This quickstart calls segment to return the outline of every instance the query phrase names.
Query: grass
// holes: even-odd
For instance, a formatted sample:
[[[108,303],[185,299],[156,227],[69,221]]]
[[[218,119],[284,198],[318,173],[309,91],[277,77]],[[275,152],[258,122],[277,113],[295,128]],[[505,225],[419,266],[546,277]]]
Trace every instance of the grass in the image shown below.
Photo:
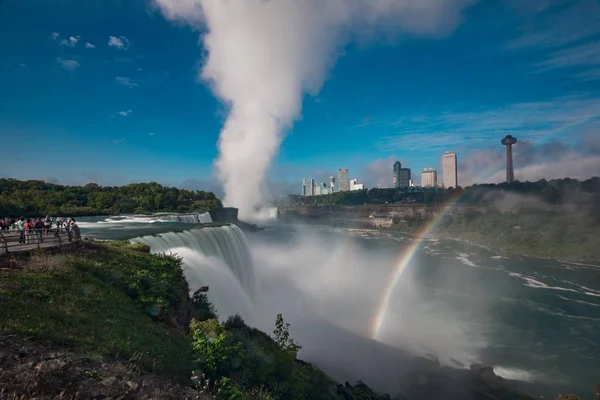
[[[187,297],[187,286],[181,272],[179,261],[172,258],[151,256],[123,246],[116,247],[108,244],[86,243],[71,253],[50,255],[42,253],[25,260],[23,268],[0,271],[0,334],[11,334],[43,340],[76,349],[92,357],[109,357],[134,362],[145,370],[189,382],[190,371],[194,368],[193,355],[188,337],[179,329],[167,326],[165,321]]]

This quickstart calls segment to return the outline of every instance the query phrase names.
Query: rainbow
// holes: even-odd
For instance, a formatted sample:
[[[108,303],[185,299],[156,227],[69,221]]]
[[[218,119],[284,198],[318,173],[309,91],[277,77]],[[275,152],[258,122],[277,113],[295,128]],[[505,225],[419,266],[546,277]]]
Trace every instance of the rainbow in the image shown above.
[[[389,306],[392,295],[396,286],[409,265],[415,254],[424,240],[426,234],[435,228],[451,208],[455,206],[457,202],[468,190],[468,188],[454,199],[452,199],[445,205],[440,213],[416,233],[416,237],[412,241],[407,249],[401,253],[395,264],[396,265],[386,287],[378,304],[377,310],[372,322],[370,331],[372,339],[378,340]]]

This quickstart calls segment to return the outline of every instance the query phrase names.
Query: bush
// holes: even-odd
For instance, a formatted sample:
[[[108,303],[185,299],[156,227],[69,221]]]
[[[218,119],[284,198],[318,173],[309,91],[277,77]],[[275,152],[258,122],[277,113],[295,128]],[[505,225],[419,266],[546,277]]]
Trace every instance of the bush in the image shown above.
[[[216,380],[220,378],[229,376],[233,371],[239,367],[241,357],[245,354],[241,343],[230,340],[229,333],[224,328],[215,318],[200,322],[193,319],[190,325],[190,331],[192,335],[192,346],[197,355],[201,368],[205,373],[209,379]]]
[[[289,324],[283,322],[282,314],[278,314],[273,338],[261,331],[247,326],[239,315],[230,316],[225,323],[221,324],[214,318],[201,322],[193,321],[190,327],[193,338],[193,346],[205,376],[199,377],[197,373],[194,378],[204,390],[214,394],[217,398],[270,400],[268,399],[319,398],[318,393],[327,393],[328,384],[311,385],[309,381],[312,375],[319,375],[313,370],[296,362],[296,355],[300,347],[289,335]]]
[[[230,330],[246,328],[247,326],[245,322],[242,317],[238,314],[237,314],[230,316],[224,324],[225,329]]]
[[[193,294],[192,301],[194,308],[192,317],[199,321],[203,321],[211,319],[218,320],[218,315],[214,306],[208,299],[207,294],[198,291]]]
[[[289,331],[290,323],[284,323],[281,312],[276,316],[276,328],[273,333],[275,342],[291,357],[295,360],[298,352],[302,347],[290,337]]]

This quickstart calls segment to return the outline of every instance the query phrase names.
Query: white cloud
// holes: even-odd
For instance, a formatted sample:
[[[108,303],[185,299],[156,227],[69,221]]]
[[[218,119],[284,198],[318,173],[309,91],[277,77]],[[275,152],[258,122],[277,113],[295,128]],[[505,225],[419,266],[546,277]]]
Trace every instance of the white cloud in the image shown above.
[[[27,67],[27,65],[22,63],[18,65],[22,66],[20,67]]]
[[[517,103],[494,109],[485,109],[469,112],[443,112],[438,114],[405,116],[395,121],[388,121],[386,126],[382,128],[382,132],[390,132],[377,144],[382,151],[413,150],[426,148],[437,150],[454,149],[462,147],[477,148],[487,147],[488,143],[500,140],[508,131],[523,139],[538,140],[566,133],[577,134],[589,127],[597,125],[600,121],[600,101],[596,98],[589,98],[570,96],[539,102]]]
[[[528,8],[526,4],[531,2],[519,1],[517,8],[523,8],[523,26],[521,35],[506,44],[506,48],[512,51],[527,51],[528,55],[539,56],[540,60],[534,63],[535,68],[534,72],[544,72],[561,68],[576,68],[581,71],[575,71],[573,77],[577,78],[595,73],[591,70],[586,74],[586,69],[600,66],[600,44],[597,39],[600,34],[600,5],[596,0],[562,1],[550,0],[545,4],[540,5],[537,1],[538,7]]]
[[[80,64],[78,61],[70,59],[64,59],[59,57],[56,60],[62,67],[68,70],[74,70],[80,66]]]
[[[113,47],[115,47],[119,49],[125,50],[129,47],[130,43],[130,42],[126,37],[122,36],[118,37],[114,36],[109,36],[108,46]]]
[[[392,178],[393,164],[400,160],[395,156],[391,156],[386,158],[379,158],[374,160],[365,167],[358,178],[360,182],[364,182],[366,187],[370,188],[391,187],[392,185]],[[404,162],[400,161],[403,167],[409,167]]]
[[[126,111],[122,111],[118,112],[118,114],[124,117],[129,115],[134,111],[130,110],[124,110]]]
[[[124,142],[125,141],[127,140],[123,138],[119,138],[121,139],[114,140],[113,143],[116,145],[118,145]]]
[[[136,83],[131,80],[131,78],[118,76],[116,78],[117,83],[121,84],[122,85],[130,87],[130,88],[137,87],[140,85]]]
[[[51,36],[53,40],[57,40],[59,37],[60,36],[59,33],[55,32],[53,32]]]
[[[150,136],[154,136],[156,134],[152,132],[148,132],[149,137]]]
[[[278,151],[284,133],[300,115],[304,93],[317,95],[342,48],[357,36],[377,37],[378,33],[395,33],[434,38],[449,34],[461,23],[463,10],[476,0],[272,0],[218,1],[212,0],[153,0],[167,18],[188,23],[194,28],[202,28],[203,48],[207,53],[199,78],[209,82],[215,95],[231,108],[219,141],[219,156],[216,163],[219,178],[225,187],[225,203],[240,208],[240,215],[250,215],[262,199],[261,186],[271,163]]]
[[[71,36],[67,39],[63,39],[60,43],[61,46],[74,47],[75,47],[80,39],[80,36],[74,37],[75,36]]]
[[[526,140],[518,141],[513,148],[513,156],[515,172],[515,179],[522,181],[537,181],[541,179],[556,179],[568,177],[576,179],[584,180],[594,176],[600,176],[600,146],[596,146],[595,136],[584,137],[582,141],[570,146],[556,141],[549,141],[536,144]],[[504,147],[497,146],[496,148],[471,151],[459,157],[459,181],[461,186],[469,185],[475,183],[497,183],[505,181],[506,155]]]
[[[97,47],[93,44],[89,42],[86,42],[85,47],[88,49],[93,49]]]

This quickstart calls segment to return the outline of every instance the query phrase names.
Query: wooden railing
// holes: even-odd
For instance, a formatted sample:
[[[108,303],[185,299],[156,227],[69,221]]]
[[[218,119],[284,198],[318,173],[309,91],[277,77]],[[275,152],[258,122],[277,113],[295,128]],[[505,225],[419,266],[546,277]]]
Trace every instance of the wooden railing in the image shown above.
[[[80,239],[75,237],[74,232],[63,228],[53,228],[51,229],[35,229],[23,232],[17,231],[6,231],[0,232],[0,254],[24,251],[32,250],[42,248],[49,248],[60,247],[71,244]]]

